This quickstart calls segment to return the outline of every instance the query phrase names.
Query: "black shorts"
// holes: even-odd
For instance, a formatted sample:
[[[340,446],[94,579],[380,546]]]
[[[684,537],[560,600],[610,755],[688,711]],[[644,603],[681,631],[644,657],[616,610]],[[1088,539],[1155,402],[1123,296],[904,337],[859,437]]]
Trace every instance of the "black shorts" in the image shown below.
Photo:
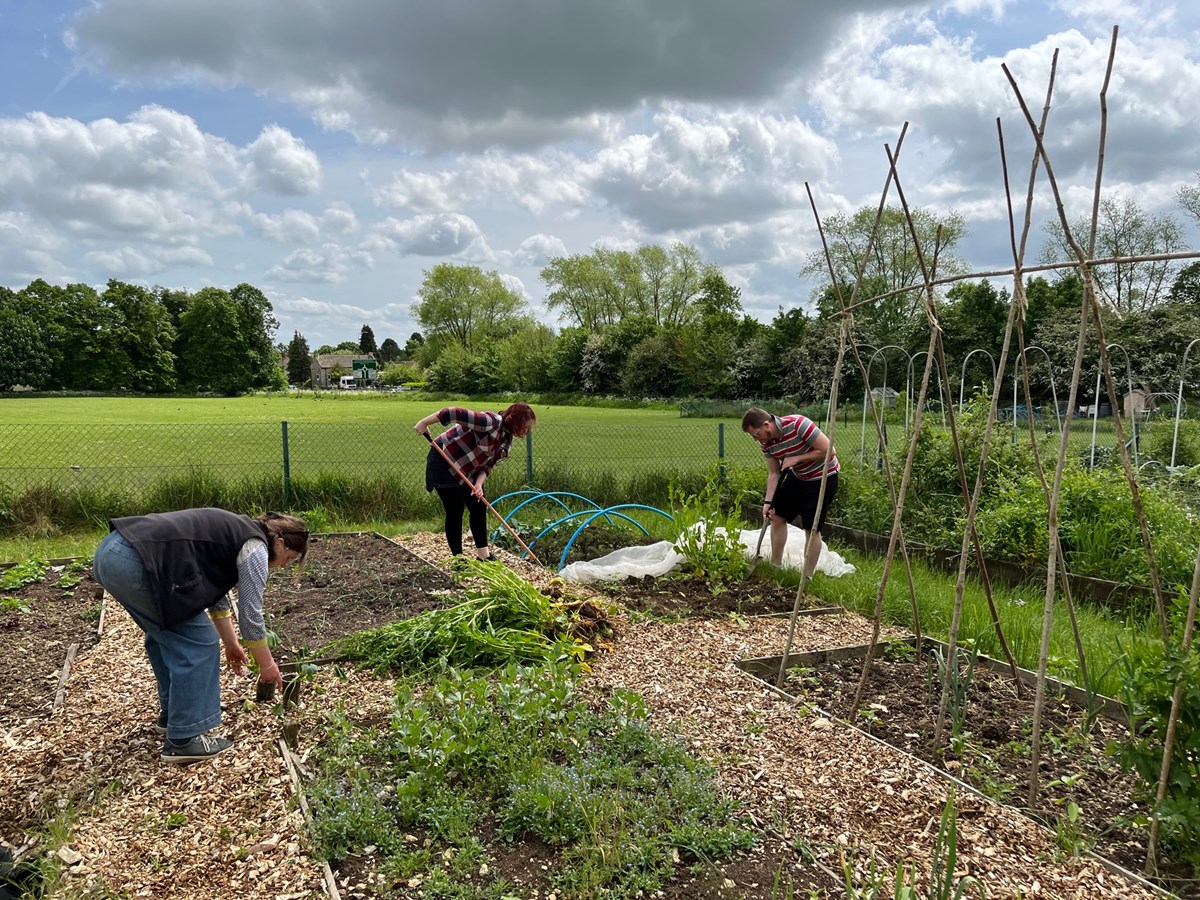
[[[810,531],[817,518],[817,506],[821,485],[821,479],[803,480],[790,476],[782,477],[777,488],[773,506],[773,514],[779,516],[790,523],[799,516],[802,529]],[[836,472],[827,477],[824,500],[816,528],[818,532],[823,530],[826,519],[826,515],[836,496],[838,488],[838,476]]]

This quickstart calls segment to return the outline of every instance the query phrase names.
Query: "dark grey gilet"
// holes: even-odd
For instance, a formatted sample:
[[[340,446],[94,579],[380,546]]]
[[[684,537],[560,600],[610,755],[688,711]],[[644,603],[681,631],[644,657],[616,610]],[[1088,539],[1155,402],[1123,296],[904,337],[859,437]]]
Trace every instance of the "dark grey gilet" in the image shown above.
[[[200,508],[111,519],[109,528],[120,533],[138,553],[157,602],[160,623],[164,629],[193,617],[216,603],[238,582],[237,557],[247,539],[267,540],[267,533],[263,525],[250,517],[215,508]]]

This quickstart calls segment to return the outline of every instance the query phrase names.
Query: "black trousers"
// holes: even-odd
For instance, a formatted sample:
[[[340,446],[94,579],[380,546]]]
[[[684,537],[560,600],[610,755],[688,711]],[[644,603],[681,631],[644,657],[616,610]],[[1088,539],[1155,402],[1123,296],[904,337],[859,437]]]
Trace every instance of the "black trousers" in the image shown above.
[[[450,551],[454,555],[460,555],[463,551],[463,531],[462,526],[464,509],[469,512],[469,522],[471,534],[476,548],[484,548],[488,546],[487,519],[487,510],[485,504],[481,501],[463,484],[446,487],[437,486],[436,490],[445,510],[445,534]]]
[[[488,546],[487,523],[487,508],[457,476],[439,453],[432,446],[428,452],[426,471],[426,489],[430,491],[436,490],[445,510],[445,534],[450,551],[454,555],[462,554],[462,519],[464,510],[469,511],[469,524],[475,547],[483,548]]]

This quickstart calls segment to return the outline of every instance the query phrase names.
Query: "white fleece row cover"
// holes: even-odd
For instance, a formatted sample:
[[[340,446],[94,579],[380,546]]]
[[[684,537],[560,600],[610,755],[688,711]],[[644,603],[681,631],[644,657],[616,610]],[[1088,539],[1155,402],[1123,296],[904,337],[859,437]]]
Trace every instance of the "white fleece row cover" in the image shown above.
[[[670,541],[662,541],[651,545],[622,548],[594,560],[574,562],[564,567],[559,574],[576,583],[619,579],[629,576],[639,577],[665,575],[683,562],[684,558]],[[790,524],[782,562],[785,567],[801,568],[806,537],[802,529]],[[816,571],[835,577],[855,572],[855,567],[823,543]],[[753,558],[759,541],[760,529],[741,530],[739,536],[747,557]],[[771,536],[769,527],[763,537],[761,558],[768,561],[771,557]]]

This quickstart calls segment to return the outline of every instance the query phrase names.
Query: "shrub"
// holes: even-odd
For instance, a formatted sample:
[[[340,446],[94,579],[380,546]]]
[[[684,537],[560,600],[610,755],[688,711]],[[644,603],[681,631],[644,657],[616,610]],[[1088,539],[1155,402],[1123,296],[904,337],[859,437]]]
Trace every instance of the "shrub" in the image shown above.
[[[1139,450],[1142,456],[1166,465],[1171,464],[1172,444],[1175,443],[1175,465],[1188,467],[1200,465],[1200,423],[1192,420],[1183,420],[1179,421],[1178,441],[1175,440],[1175,420],[1160,419],[1144,426],[1139,430]]]

